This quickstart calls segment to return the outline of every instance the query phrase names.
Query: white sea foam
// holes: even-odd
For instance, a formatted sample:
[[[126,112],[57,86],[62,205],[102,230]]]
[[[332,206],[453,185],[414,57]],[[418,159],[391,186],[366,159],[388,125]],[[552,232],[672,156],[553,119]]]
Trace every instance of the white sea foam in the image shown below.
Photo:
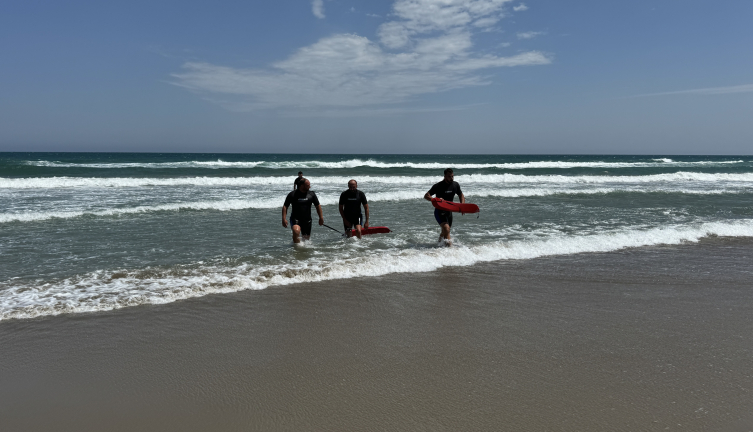
[[[171,162],[155,162],[139,163],[135,162],[131,163],[126,162],[114,163],[69,163],[53,161],[26,161],[27,165],[43,167],[62,168],[90,168],[107,169],[112,168],[116,169],[121,168],[138,168],[161,169],[192,168],[206,168],[210,169],[233,168],[254,168],[265,162],[263,161],[235,162],[227,162],[220,160],[215,161],[193,161]]]
[[[534,238],[466,247],[457,245],[448,249],[416,248],[378,252],[366,257],[351,258],[333,257],[296,263],[259,266],[248,264],[227,267],[200,264],[163,269],[151,268],[127,271],[99,271],[57,281],[22,282],[15,280],[0,283],[0,319],[25,318],[66,313],[101,311],[144,304],[160,304],[213,293],[223,293],[297,283],[401,273],[429,272],[442,267],[472,265],[480,262],[529,259],[544,256],[613,251],[626,248],[697,241],[705,236],[753,237],[753,220],[746,220],[665,226],[648,229],[626,229],[586,235],[557,234]]]
[[[186,186],[211,187],[281,186],[287,188],[292,187],[294,177],[267,176],[245,177],[203,177],[153,178],[126,177],[122,178],[73,177],[0,178],[0,189],[45,189],[68,188],[124,188],[147,187],[177,187]],[[435,177],[409,176],[382,177],[378,176],[361,176],[357,179],[361,183],[407,185],[414,184],[430,184],[439,180]],[[344,191],[351,176],[310,177],[313,186],[324,185],[341,185]]]
[[[241,177],[202,177],[160,178],[135,178],[131,177],[115,178],[83,177],[0,178],[0,189],[47,189],[70,188],[126,188],[149,187],[181,187],[185,186],[208,187],[229,187],[278,186],[287,188],[292,186],[293,177],[269,176]],[[461,185],[475,183],[490,185],[525,183],[534,184],[606,184],[655,183],[701,182],[708,183],[719,182],[742,183],[753,183],[753,173],[705,173],[680,171],[673,173],[631,176],[581,175],[574,176],[552,175],[490,174],[466,174],[454,176]],[[442,179],[437,176],[356,176],[360,186],[381,185],[430,185]],[[352,176],[312,176],[310,179],[315,190],[318,186],[341,186],[345,188]]]
[[[441,169],[449,167],[457,169],[560,169],[583,168],[621,168],[678,166],[719,165],[743,163],[743,160],[725,161],[674,161],[670,159],[653,159],[653,162],[610,162],[600,161],[576,162],[554,161],[537,161],[514,163],[474,163],[456,164],[444,162],[430,162],[424,163],[402,162],[389,163],[372,160],[352,159],[338,162],[316,161],[253,161],[249,162],[207,161],[158,162],[140,163],[69,163],[50,161],[27,161],[26,163],[34,166],[64,168],[96,168],[100,169],[135,168],[164,169],[189,168],[203,168],[212,169],[235,168],[302,169],[306,168],[343,169],[361,167],[384,168]]]
[[[229,200],[174,203],[146,206],[111,208],[99,210],[69,210],[14,213],[0,213],[0,223],[17,222],[29,222],[53,219],[67,219],[85,216],[101,217],[164,211],[197,210],[208,210],[225,211],[240,210],[252,208],[273,208],[282,206],[280,199],[251,199],[247,200]]]
[[[233,211],[251,209],[279,209],[284,201],[282,197],[263,198],[184,202],[127,207],[99,208],[16,212],[0,213],[0,223],[41,221],[53,219],[68,219],[86,216],[93,217],[104,217],[157,212],[170,212],[190,210],[197,211],[205,210],[222,211]],[[743,189],[699,189],[661,188],[544,188],[527,188],[480,189],[466,194],[468,198],[480,198],[497,197],[502,198],[541,197],[557,195],[595,195],[615,193],[669,193],[695,195],[717,195],[746,193]],[[407,190],[371,193],[367,195],[370,202],[422,200],[425,189]],[[326,206],[338,204],[339,196],[329,194],[319,196],[320,205]]]
[[[736,174],[687,172],[681,172],[635,176],[628,176],[582,175],[578,176],[546,175],[493,174],[475,174],[456,176],[457,181],[476,183],[501,184],[527,183],[532,184],[617,184],[678,183],[695,182],[712,183],[716,182],[749,183],[753,182],[753,173],[734,173]]]

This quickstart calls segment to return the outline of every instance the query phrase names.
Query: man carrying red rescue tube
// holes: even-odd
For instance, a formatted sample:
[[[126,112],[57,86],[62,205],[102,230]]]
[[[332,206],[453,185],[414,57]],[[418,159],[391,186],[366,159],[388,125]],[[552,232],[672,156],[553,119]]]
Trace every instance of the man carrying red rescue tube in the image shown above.
[[[311,212],[311,204],[315,206],[319,219],[319,226],[324,225],[323,213],[318,199],[315,193],[310,190],[310,181],[304,178],[303,182],[299,184],[298,189],[288,194],[282,208],[282,226],[288,228],[287,213],[287,206],[292,205],[290,222],[293,236],[293,242],[297,244],[301,242],[301,236],[305,241],[310,239],[312,223]]]
[[[339,211],[343,220],[346,236],[351,237],[352,229],[356,229],[356,235],[360,240],[362,237],[362,228],[369,228],[369,208],[367,200],[364,193],[358,190],[356,180],[350,180],[348,183],[348,190],[342,192],[339,201]],[[361,214],[361,205],[363,205],[365,212],[365,223],[363,223],[363,214]]]
[[[444,170],[444,180],[433,185],[431,189],[425,194],[424,198],[431,202],[433,194],[438,198],[441,198],[447,201],[453,202],[456,194],[460,199],[460,203],[465,203],[465,198],[458,183],[454,181],[454,174],[452,169],[448,168]],[[452,224],[452,212],[435,209],[434,215],[441,228],[440,238],[439,241],[446,240],[448,245],[450,244],[450,231]]]

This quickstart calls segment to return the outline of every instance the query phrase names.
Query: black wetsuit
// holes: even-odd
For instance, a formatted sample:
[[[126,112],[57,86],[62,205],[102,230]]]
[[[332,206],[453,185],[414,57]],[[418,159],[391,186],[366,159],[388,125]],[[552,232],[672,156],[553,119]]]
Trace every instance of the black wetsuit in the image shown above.
[[[433,185],[429,192],[430,195],[434,195],[438,198],[453,202],[455,195],[463,195],[460,186],[457,182],[448,183],[443,180]],[[434,214],[437,221],[440,225],[446,223],[452,226],[452,212],[435,209]]]
[[[355,225],[362,225],[363,216],[361,212],[361,206],[368,204],[365,194],[362,192],[357,190],[353,193],[349,189],[342,192],[339,200],[339,204],[344,206],[343,212],[346,220],[352,225],[349,228],[344,221],[344,226],[346,229],[351,228],[355,228]]]
[[[289,193],[286,198],[284,205],[284,207],[292,206],[290,221],[291,225],[299,225],[301,228],[301,235],[310,236],[312,224],[311,209],[312,204],[316,206],[320,205],[319,201],[315,193],[310,190],[306,193],[298,190]]]

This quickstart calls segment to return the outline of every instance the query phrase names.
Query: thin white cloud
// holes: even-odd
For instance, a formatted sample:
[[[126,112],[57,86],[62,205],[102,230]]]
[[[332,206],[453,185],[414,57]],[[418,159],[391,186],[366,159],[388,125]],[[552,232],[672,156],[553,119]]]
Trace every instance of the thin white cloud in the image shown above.
[[[530,32],[520,32],[516,34],[517,38],[523,40],[528,39],[532,39],[538,36],[545,34],[544,32],[528,31]]]
[[[481,20],[482,25],[498,20],[504,15],[503,9],[511,0],[397,0],[393,6],[393,15],[399,19],[381,25],[378,31],[382,44],[389,48],[395,49],[403,47],[409,43],[413,36],[434,32],[444,32],[465,27],[475,21]]]
[[[731,94],[753,92],[753,84],[744,85],[721,87],[716,87],[695,89],[676,91],[654,93],[635,95],[629,97],[646,97],[653,96],[676,95],[688,94],[703,95],[708,95]]]
[[[483,28],[490,27],[494,25],[499,21],[499,17],[484,17],[486,18],[481,18],[473,22],[474,26]]]
[[[549,57],[535,50],[504,58],[490,54],[481,55],[473,50],[472,33],[486,19],[497,21],[502,13],[502,6],[511,0],[397,0],[393,7],[394,20],[380,25],[379,36],[381,44],[355,34],[338,34],[323,38],[311,45],[299,49],[286,59],[275,63],[266,68],[242,69],[199,62],[184,63],[182,72],[173,74],[175,84],[192,90],[230,109],[241,110],[276,109],[307,111],[317,110],[334,112],[403,103],[421,95],[490,83],[490,77],[478,75],[483,69],[546,64],[551,62]]]
[[[514,6],[513,9],[516,12],[524,11],[529,9],[524,3],[520,3],[518,6]]]
[[[324,19],[326,17],[324,13],[324,5],[323,0],[313,0],[312,3],[312,12],[314,16],[320,19]]]

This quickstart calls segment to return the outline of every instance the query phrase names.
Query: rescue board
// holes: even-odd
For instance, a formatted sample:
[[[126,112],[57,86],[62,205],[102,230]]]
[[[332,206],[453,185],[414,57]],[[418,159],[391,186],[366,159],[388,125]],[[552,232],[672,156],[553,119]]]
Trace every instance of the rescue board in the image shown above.
[[[464,203],[457,203],[439,198],[432,198],[431,202],[434,207],[442,211],[459,212],[463,214],[468,213],[477,213],[481,210],[479,208],[476,204]]]
[[[382,233],[390,233],[391,231],[388,227],[382,226],[377,226],[375,227],[363,228],[361,229],[361,233],[362,235],[366,235]],[[357,233],[355,229],[352,229],[351,234],[354,237]]]

